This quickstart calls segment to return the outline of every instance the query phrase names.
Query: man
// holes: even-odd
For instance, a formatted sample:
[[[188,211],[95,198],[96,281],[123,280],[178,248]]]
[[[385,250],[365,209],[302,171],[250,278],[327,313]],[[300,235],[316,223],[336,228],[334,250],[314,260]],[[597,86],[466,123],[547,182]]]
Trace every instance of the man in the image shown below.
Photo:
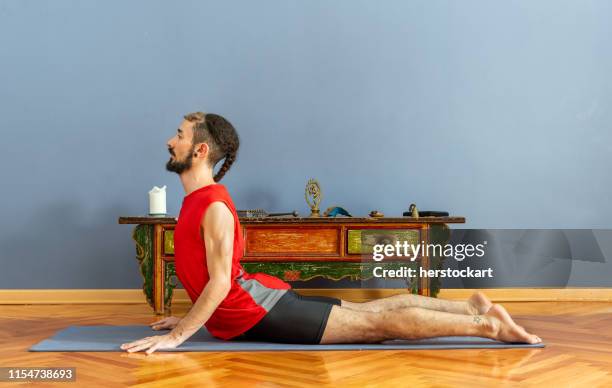
[[[185,318],[169,317],[150,324],[154,330],[171,329],[168,334],[149,337],[122,345],[127,352],[145,351],[148,355],[159,349],[176,348],[204,325],[216,337],[228,340],[238,338],[278,342],[323,344],[338,343],[372,343],[392,339],[412,339],[442,336],[480,336],[508,342],[540,343],[540,338],[516,324],[501,305],[493,304],[481,293],[476,293],[466,301],[452,301],[407,294],[403,294],[362,303],[357,303],[326,297],[304,297],[292,291],[290,285],[277,278],[262,273],[252,274],[246,273],[240,264],[244,243],[236,209],[225,187],[217,183],[227,172],[235,160],[239,146],[239,138],[233,126],[220,115],[197,112],[186,115],[177,132],[167,143],[170,158],[166,166],[167,170],[178,173],[186,193],[175,230],[175,259],[177,275],[194,303]],[[222,159],[224,163],[213,177],[213,169]]]

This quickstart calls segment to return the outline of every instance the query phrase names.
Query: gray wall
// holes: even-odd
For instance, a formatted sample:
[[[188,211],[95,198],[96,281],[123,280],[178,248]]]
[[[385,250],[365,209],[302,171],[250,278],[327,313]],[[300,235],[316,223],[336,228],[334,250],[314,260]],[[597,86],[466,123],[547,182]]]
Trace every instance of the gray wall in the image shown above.
[[[223,182],[229,187],[239,208],[263,207],[271,211],[296,210],[306,213],[302,190],[309,177],[317,177],[323,186],[323,207],[338,204],[359,215],[375,209],[397,216],[413,201],[422,209],[443,210],[468,217],[468,228],[610,228],[612,216],[610,166],[612,162],[612,51],[610,47],[612,3],[608,1],[250,1],[44,1],[0,0],[0,163],[2,187],[0,230],[1,261],[0,288],[136,288],[140,283],[129,226],[117,225],[117,216],[143,214],[147,209],[147,191],[154,185],[168,185],[168,211],[177,214],[184,193],[176,175],[164,171],[168,156],[165,144],[186,112],[197,110],[220,113],[232,120],[243,140],[238,162]],[[588,281],[590,273],[612,272],[608,263],[589,263],[577,285]],[[612,285],[598,279],[592,285]]]

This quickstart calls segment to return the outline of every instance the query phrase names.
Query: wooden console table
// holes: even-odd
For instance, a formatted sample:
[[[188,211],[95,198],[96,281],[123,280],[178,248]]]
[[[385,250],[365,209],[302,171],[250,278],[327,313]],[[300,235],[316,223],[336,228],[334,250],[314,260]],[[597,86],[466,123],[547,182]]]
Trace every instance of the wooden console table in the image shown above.
[[[334,280],[349,278],[353,280],[367,280],[369,267],[382,265],[392,269],[399,262],[389,261],[376,263],[362,261],[362,255],[371,253],[372,244],[402,241],[432,243],[445,243],[449,238],[448,223],[465,223],[464,217],[440,217],[356,218],[301,218],[270,217],[266,218],[241,218],[245,248],[242,264],[247,272],[264,272],[287,281],[309,280],[318,276]],[[159,217],[137,216],[133,217],[119,217],[118,224],[135,224],[132,237],[136,244],[137,257],[144,280],[143,290],[148,302],[158,314],[163,314],[165,310],[170,308],[174,289],[178,283],[174,263],[174,230],[177,220],[173,217]],[[411,278],[407,285],[411,292],[435,297],[439,289],[439,280],[427,278]],[[429,257],[425,254],[415,260],[412,264],[427,269],[440,267],[443,258]],[[374,235],[375,241],[367,240]]]

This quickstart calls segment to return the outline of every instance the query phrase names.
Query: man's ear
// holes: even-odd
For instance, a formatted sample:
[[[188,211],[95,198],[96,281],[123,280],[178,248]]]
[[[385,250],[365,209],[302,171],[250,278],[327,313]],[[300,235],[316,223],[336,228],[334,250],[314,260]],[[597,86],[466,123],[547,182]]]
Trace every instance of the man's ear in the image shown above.
[[[194,157],[201,158],[206,158],[210,150],[210,149],[207,143],[197,143],[194,149]]]

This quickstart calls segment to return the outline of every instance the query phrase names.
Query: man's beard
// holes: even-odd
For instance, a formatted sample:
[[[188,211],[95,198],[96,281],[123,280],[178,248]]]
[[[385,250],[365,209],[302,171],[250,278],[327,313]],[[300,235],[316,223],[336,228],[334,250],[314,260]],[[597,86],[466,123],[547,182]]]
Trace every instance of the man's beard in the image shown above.
[[[184,161],[180,161],[175,158],[175,159],[170,158],[166,164],[166,169],[171,172],[174,172],[180,175],[185,171],[189,170],[192,166],[193,159],[194,155],[194,150],[192,149],[186,157]]]

